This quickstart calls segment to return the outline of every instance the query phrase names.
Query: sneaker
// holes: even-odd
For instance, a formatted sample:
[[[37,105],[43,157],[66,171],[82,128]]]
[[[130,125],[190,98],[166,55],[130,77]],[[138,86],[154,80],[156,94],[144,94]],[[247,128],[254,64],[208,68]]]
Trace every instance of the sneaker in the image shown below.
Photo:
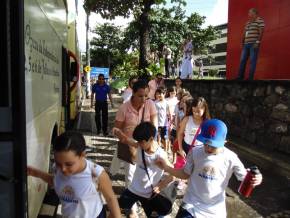
[[[108,135],[107,131],[106,133],[105,131],[103,134],[104,137],[107,137]]]

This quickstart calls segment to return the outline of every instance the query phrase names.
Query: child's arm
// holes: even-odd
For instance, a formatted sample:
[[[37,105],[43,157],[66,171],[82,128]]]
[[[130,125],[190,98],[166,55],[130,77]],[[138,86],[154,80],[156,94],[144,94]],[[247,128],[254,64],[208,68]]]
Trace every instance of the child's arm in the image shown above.
[[[121,218],[121,213],[119,205],[116,197],[114,193],[112,188],[112,184],[110,179],[108,175],[104,170],[99,177],[98,180],[99,181],[98,186],[99,191],[102,193],[106,201],[108,207],[110,211],[110,215],[107,217],[112,218]]]
[[[161,192],[159,191],[162,191],[168,184],[174,180],[174,177],[171,175],[166,175],[166,177],[159,182],[154,188],[153,191],[157,194]]]
[[[155,193],[159,193],[163,189],[171,182],[174,180],[174,176],[170,175],[165,175],[167,176],[163,178],[165,179],[163,179],[155,186],[153,190]],[[165,155],[165,156],[163,160],[167,163],[165,164],[171,167],[173,167],[171,163],[170,163],[166,154]]]
[[[27,166],[27,175],[30,176],[36,177],[41,179],[47,183],[49,184],[47,185],[53,186],[53,175],[50,174],[35,168],[30,166]]]
[[[130,138],[123,133],[119,128],[114,127],[112,131],[113,135],[117,136],[119,138],[120,142],[121,142],[130,146],[137,147],[138,147],[138,144],[134,139]]]
[[[167,172],[171,175],[181,179],[187,179],[191,176],[187,174],[186,174],[183,169],[175,169],[171,166],[168,164],[167,164],[165,160],[161,158],[158,158],[155,163],[156,163],[157,166],[162,169],[166,172]]]
[[[188,121],[188,117],[184,117],[180,123],[177,134],[178,143],[179,147],[179,151],[182,156],[185,157],[186,155],[182,147],[182,142],[184,138],[184,133],[187,121]]]

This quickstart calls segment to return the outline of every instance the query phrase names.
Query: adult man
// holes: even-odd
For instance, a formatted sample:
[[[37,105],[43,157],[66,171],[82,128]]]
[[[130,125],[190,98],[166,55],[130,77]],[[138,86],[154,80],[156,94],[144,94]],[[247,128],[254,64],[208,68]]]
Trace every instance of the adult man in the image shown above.
[[[165,68],[166,78],[169,78],[170,76],[169,72],[170,70],[169,71],[171,61],[171,57],[172,53],[171,49],[165,44],[163,47],[163,49],[162,53],[164,57],[165,61]]]
[[[93,85],[92,89],[91,100],[91,107],[93,107],[93,102],[95,98],[95,119],[97,130],[97,134],[99,135],[102,129],[104,137],[108,135],[107,127],[108,125],[108,108],[107,97],[108,95],[113,109],[114,106],[111,95],[110,90],[110,86],[105,83],[105,81],[104,74],[99,74],[97,82]],[[101,122],[101,118],[102,120],[102,125]]]
[[[258,17],[258,13],[257,9],[253,8],[251,8],[248,14],[249,20],[246,24],[243,35],[243,39],[242,42],[243,46],[240,63],[239,73],[237,79],[243,79],[248,58],[249,58],[250,55],[250,61],[249,80],[253,80],[257,62],[258,53],[260,45],[263,35],[263,33],[265,25],[264,20],[260,17]]]

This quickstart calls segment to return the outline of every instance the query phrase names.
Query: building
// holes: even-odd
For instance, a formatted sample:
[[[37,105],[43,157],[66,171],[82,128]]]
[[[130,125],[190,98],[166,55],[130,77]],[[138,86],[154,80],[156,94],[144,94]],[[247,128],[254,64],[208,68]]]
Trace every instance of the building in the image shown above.
[[[208,75],[209,70],[217,70],[218,72],[217,76],[224,77],[225,77],[226,72],[226,68],[227,40],[227,24],[222,24],[217,26],[216,25],[216,29],[220,31],[220,36],[215,40],[214,40],[210,43],[211,47],[207,55],[202,55],[202,57],[204,68],[204,75]],[[194,71],[197,71],[197,67],[195,67]]]

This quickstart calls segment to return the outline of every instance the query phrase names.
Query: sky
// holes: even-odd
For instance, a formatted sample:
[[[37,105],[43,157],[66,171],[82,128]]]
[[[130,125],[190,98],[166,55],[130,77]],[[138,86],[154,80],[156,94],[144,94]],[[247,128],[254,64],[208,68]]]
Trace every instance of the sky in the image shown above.
[[[187,0],[187,5],[185,9],[188,16],[195,11],[201,15],[207,17],[205,22],[204,27],[211,25],[215,26],[216,25],[227,23],[228,11],[228,0]],[[78,11],[78,25],[79,43],[81,52],[84,52],[86,48],[85,38],[86,36],[86,29],[85,25],[86,21],[86,15],[82,7],[83,3],[83,0],[79,0]],[[114,21],[107,21],[101,18],[101,16],[94,13],[92,13],[90,17],[90,29],[92,30],[97,24],[101,24],[105,22],[111,22],[119,26],[123,26],[129,23],[131,19],[125,19],[121,17],[116,18]],[[92,34],[90,33],[88,38],[92,38]],[[167,1],[170,2],[170,0]]]

